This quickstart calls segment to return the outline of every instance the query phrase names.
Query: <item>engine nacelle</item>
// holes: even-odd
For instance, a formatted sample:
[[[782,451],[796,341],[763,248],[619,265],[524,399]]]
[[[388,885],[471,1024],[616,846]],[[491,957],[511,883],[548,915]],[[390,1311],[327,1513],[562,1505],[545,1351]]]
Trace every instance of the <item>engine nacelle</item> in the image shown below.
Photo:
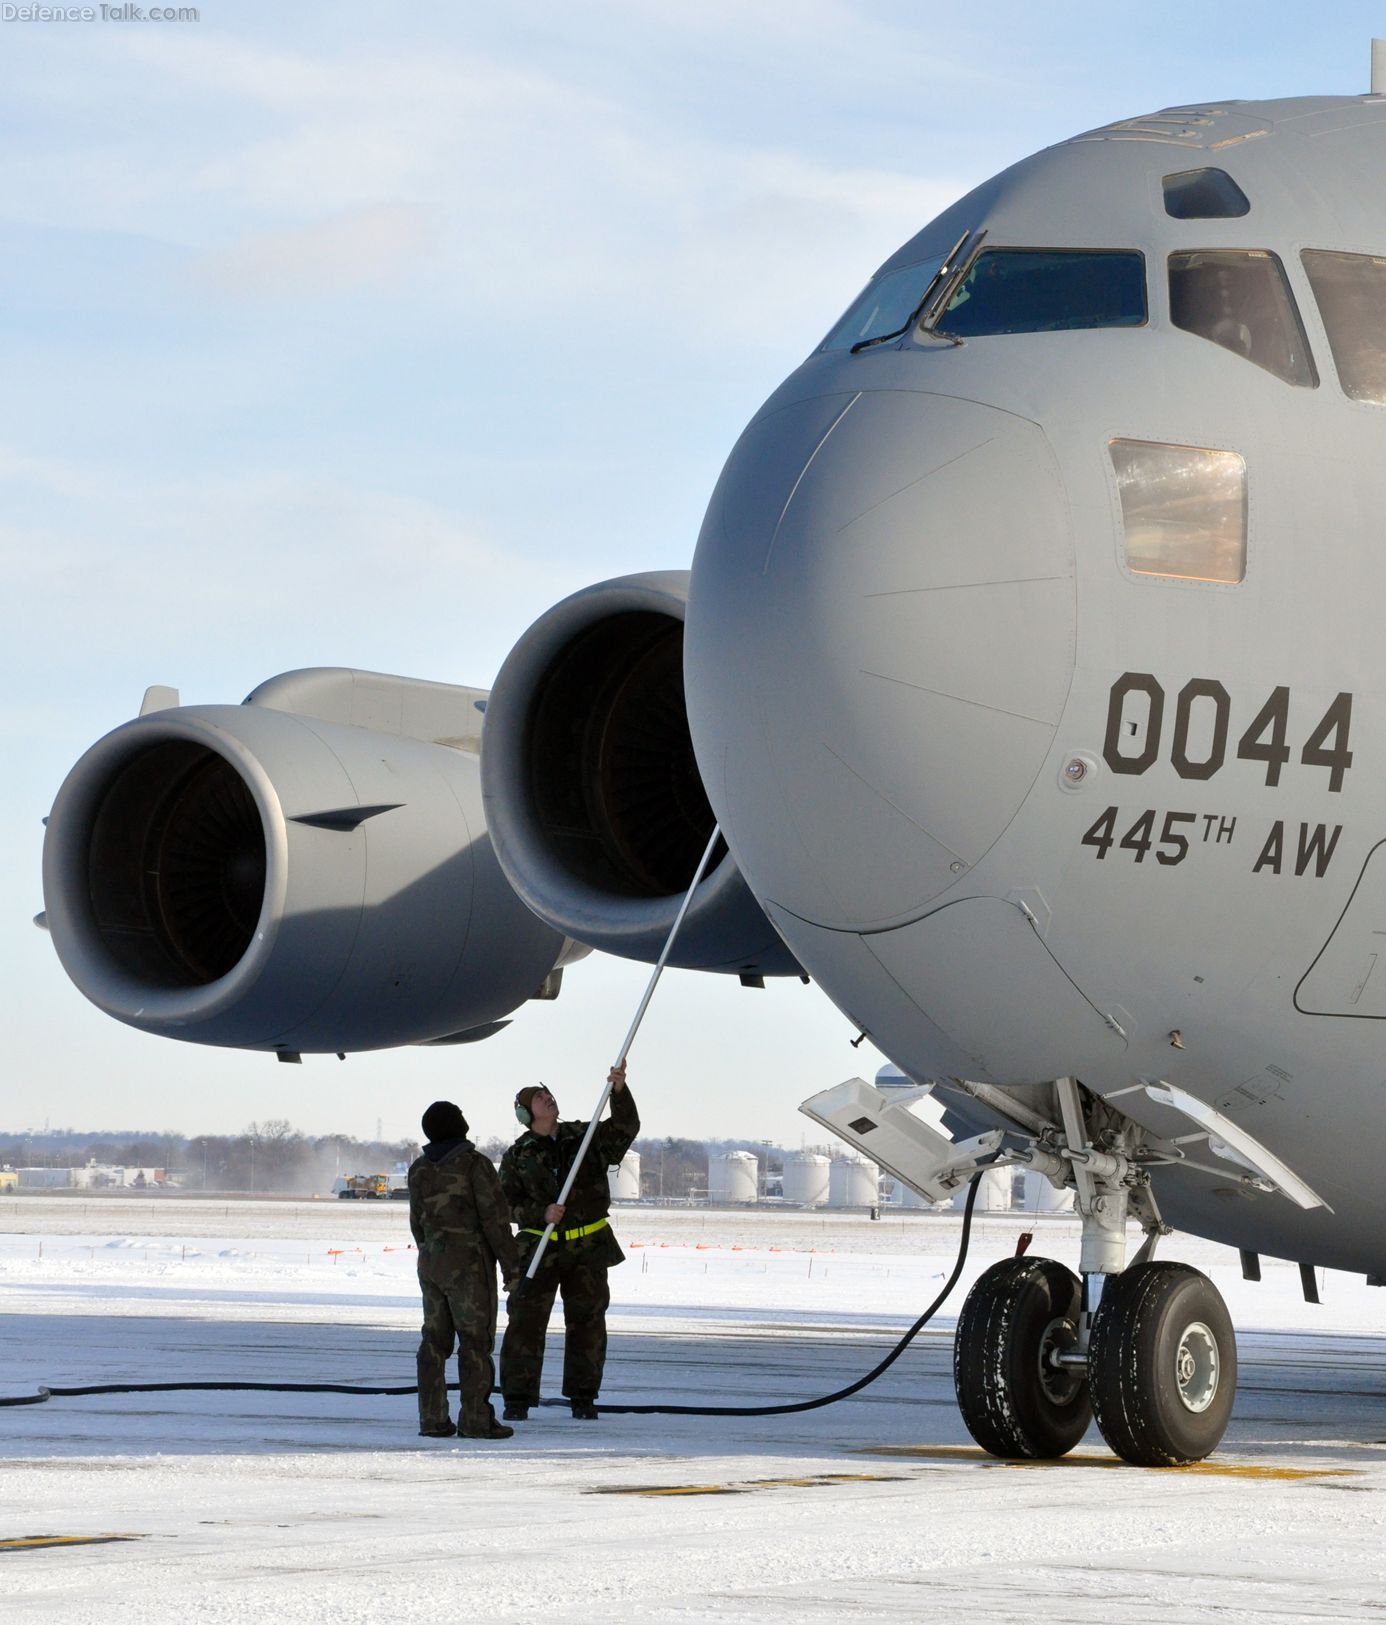
[[[43,865],[47,923],[63,966],[81,992],[104,1011],[147,1032],[210,1044],[293,1053],[360,1050],[461,1037],[497,1022],[543,986],[564,953],[563,938],[525,909],[501,873],[485,829],[476,751],[484,700],[473,691],[349,671],[312,671],[271,680],[241,705],[156,710],[114,730],[82,756],[61,788],[48,823]]]
[[[488,822],[500,863],[522,900],[553,928],[594,948],[645,962],[656,960],[716,823],[694,757],[684,703],[683,638],[688,572],[656,572],[609,580],[569,596],[534,623],[507,657],[489,697],[481,767]],[[764,914],[723,846],[690,906],[669,963],[682,967],[756,975],[796,974],[798,966]]]

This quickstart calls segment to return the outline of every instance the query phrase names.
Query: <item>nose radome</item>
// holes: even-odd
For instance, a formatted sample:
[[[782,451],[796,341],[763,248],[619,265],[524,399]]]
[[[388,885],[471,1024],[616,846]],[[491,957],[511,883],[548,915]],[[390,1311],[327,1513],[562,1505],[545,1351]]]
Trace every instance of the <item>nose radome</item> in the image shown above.
[[[908,391],[803,400],[757,419],[738,442],[713,496],[695,557],[685,637],[685,669],[690,721],[701,772],[738,862],[758,896],[818,925],[858,931],[904,923],[977,866],[1013,818],[1046,760],[1073,673],[1075,604],[1070,526],[1062,482],[1042,430],[1026,419],[969,401]]]

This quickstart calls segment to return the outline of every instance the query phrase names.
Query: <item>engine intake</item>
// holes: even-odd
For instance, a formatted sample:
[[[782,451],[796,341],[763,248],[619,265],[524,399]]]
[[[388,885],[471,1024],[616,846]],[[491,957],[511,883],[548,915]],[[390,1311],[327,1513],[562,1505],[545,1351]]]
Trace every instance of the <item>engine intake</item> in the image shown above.
[[[683,688],[683,631],[688,573],[660,572],[624,577],[585,589],[552,608],[520,639],[501,669],[488,701],[482,760],[483,789],[496,852],[511,883],[531,909],[556,929],[596,948],[645,962],[656,959],[716,822],[692,752]],[[670,961],[677,966],[755,975],[797,973],[798,967],[752,896],[723,842],[695,897]]]
[[[223,755],[189,741],[167,740],[138,752],[115,774],[96,804],[86,862],[92,924],[115,964],[156,987],[198,987],[218,980],[234,968],[251,944],[265,896],[266,842],[259,811],[247,784]]]

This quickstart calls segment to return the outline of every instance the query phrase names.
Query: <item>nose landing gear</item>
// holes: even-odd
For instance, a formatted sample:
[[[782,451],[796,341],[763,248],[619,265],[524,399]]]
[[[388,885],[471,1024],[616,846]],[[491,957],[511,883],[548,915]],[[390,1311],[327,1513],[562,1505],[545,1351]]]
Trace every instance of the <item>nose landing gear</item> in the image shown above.
[[[934,1082],[886,1092],[854,1078],[803,1103],[801,1110],[933,1202],[952,1194],[985,1166],[1021,1165],[1073,1194],[1082,1229],[1079,1277],[1054,1260],[1029,1257],[1002,1260],[979,1277],[960,1313],[954,1352],[955,1389],[964,1421],[979,1445],[997,1456],[1035,1459],[1061,1456],[1075,1446],[1094,1417],[1106,1442],[1124,1461],[1148,1467],[1202,1460],[1217,1447],[1229,1422],[1236,1386],[1236,1340],[1225,1304],[1210,1279],[1185,1264],[1153,1262],[1155,1243],[1169,1232],[1152,1193],[1151,1170],[1175,1166],[1285,1198],[1306,1210],[1326,1205],[1313,1189],[1245,1129],[1189,1091],[1161,1079],[1145,1079],[1102,1098],[1068,1077],[1024,1094],[962,1079],[937,1080],[937,1087],[983,1107],[983,1120],[1003,1124],[962,1142],[950,1139],[912,1114],[910,1104],[935,1089]],[[1160,1124],[1143,1124],[1118,1098],[1133,1097],[1193,1127],[1172,1139]],[[1147,1238],[1128,1266],[1127,1231],[1129,1218],[1138,1219]]]
[[[1074,1449],[1093,1419],[1112,1452],[1134,1466],[1170,1466],[1201,1460],[1216,1450],[1228,1425],[1235,1395],[1237,1361],[1234,1331],[1223,1299],[1207,1276],[1183,1263],[1145,1262],[1108,1279],[1084,1352],[1081,1346],[1080,1283],[1056,1260],[1025,1258],[1001,1260],[978,1279],[960,1314],[955,1342],[954,1373],[958,1403],[969,1433],[984,1450],[1006,1459],[1054,1459]]]
[[[1150,1260],[1156,1240],[1165,1233],[1149,1187],[1149,1176],[1134,1158],[1136,1136],[1120,1125],[1104,1128],[1101,1149],[1093,1146],[1082,1095],[1073,1079],[1062,1079],[1055,1087],[1065,1134],[1022,1159],[1055,1175],[1071,1169],[1077,1210],[1082,1220],[1082,1282],[1061,1264],[1042,1258],[1008,1258],[989,1268],[974,1285],[959,1316],[954,1359],[955,1387],[964,1422],[981,1447],[1001,1457],[1053,1458],[1072,1450],[1093,1418],[1108,1446],[1126,1462],[1144,1466],[1176,1465],[1203,1459],[1219,1445],[1230,1419],[1236,1384],[1236,1339],[1226,1306],[1210,1279],[1187,1265]],[[1128,1210],[1142,1219],[1148,1237],[1135,1262],[1124,1269]]]

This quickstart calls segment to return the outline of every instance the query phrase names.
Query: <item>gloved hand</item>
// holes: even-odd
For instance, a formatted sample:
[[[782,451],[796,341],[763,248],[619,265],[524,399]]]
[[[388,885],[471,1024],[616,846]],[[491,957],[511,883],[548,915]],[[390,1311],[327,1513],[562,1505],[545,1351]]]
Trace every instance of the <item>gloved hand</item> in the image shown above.
[[[528,1289],[530,1283],[524,1274],[519,1274],[505,1283],[508,1310],[511,1303],[522,1297]]]

